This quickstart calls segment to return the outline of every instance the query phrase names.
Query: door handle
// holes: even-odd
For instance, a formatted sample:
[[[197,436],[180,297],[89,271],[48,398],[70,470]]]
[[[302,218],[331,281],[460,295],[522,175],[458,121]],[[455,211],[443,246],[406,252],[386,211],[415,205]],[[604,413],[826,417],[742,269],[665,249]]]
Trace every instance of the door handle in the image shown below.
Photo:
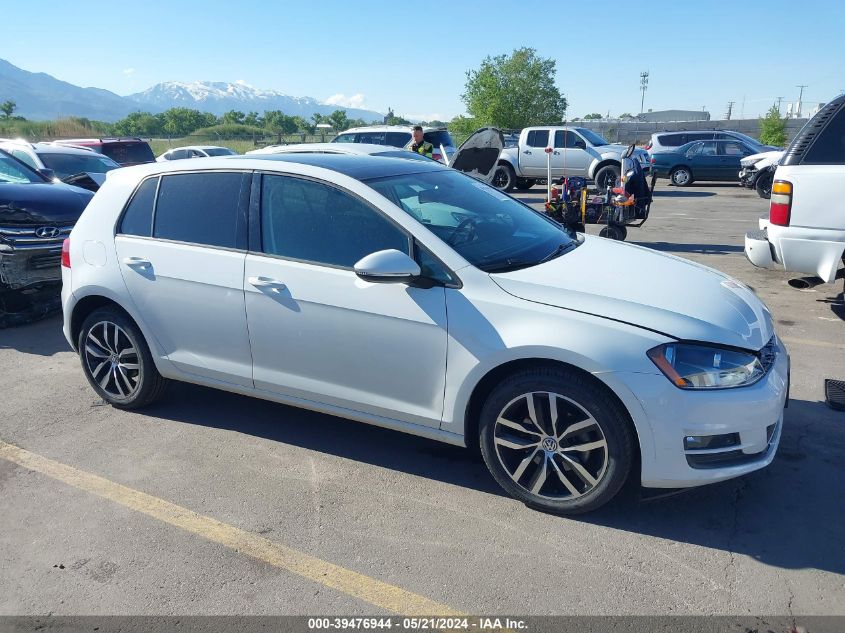
[[[133,257],[127,257],[123,259],[123,263],[128,266],[133,267],[145,268],[152,266],[151,262],[141,257]]]
[[[285,283],[275,279],[261,276],[253,276],[248,278],[248,282],[253,286],[259,288],[268,288],[276,290],[284,290],[286,287]]]
[[[531,154],[533,153],[529,150],[524,150],[523,153],[526,154]]]
[[[558,151],[554,151],[553,154],[556,155],[560,155],[560,152]]]

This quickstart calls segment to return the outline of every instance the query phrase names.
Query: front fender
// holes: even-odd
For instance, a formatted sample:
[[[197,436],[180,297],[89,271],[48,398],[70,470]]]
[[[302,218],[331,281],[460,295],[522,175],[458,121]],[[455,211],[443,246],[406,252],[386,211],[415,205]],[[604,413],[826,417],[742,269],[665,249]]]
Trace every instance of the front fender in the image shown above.
[[[518,148],[506,148],[500,153],[498,161],[500,163],[507,163],[513,168],[517,176],[521,176],[518,160]]]

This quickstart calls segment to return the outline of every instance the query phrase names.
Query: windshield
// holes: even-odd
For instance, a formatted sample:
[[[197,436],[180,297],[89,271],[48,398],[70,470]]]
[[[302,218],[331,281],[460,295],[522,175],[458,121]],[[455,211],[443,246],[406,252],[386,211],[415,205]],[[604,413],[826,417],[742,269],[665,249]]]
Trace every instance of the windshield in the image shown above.
[[[585,137],[593,146],[601,146],[610,144],[602,136],[596,133],[591,130],[584,128],[577,128],[578,133]]]
[[[578,244],[573,236],[548,218],[486,184],[453,170],[445,170],[436,172],[411,174],[372,179],[364,183],[392,201],[447,243],[465,259],[485,272],[504,272],[534,265],[563,253]]]
[[[64,179],[70,176],[84,172],[95,173],[104,173],[120,167],[117,163],[108,157],[91,152],[90,155],[61,153],[39,153],[38,155],[46,167],[53,170],[59,179]]]
[[[220,147],[218,148],[204,148],[202,151],[206,153],[208,157],[215,156],[222,156],[233,155],[237,153],[232,150],[228,148]]]
[[[46,180],[36,172],[21,162],[1,152],[0,153],[0,183],[42,183]]]
[[[155,158],[147,142],[135,141],[127,142],[113,142],[103,143],[101,152],[121,164],[155,162]]]

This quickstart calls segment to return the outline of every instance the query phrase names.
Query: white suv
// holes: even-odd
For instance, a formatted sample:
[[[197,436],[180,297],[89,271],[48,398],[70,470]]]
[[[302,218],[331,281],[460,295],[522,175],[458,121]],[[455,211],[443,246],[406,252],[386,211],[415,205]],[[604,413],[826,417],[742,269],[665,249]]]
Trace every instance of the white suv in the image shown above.
[[[175,161],[116,170],[89,204],[62,250],[64,330],[94,391],[117,408],[138,408],[160,398],[168,380],[181,380],[325,412],[458,445],[478,444],[493,477],[515,498],[548,511],[574,513],[592,510],[612,498],[631,474],[648,487],[692,486],[735,477],[770,464],[779,441],[788,386],[788,356],[774,332],[771,314],[749,288],[713,270],[667,255],[597,237],[571,234],[542,214],[482,182],[434,162],[376,157],[304,153]]]
[[[749,231],[745,237],[745,254],[755,266],[774,269],[778,264],[788,271],[817,275],[825,282],[834,283],[845,249],[845,204],[841,190],[845,177],[845,94],[838,97],[822,108],[799,132],[782,158],[775,172],[771,192],[769,217],[760,219],[759,230]]]
[[[358,128],[351,128],[337,135],[331,142],[336,143],[361,143],[390,146],[404,148],[410,143],[413,137],[413,126],[389,125],[380,126],[376,125]],[[424,141],[431,143],[434,149],[432,159],[445,163],[449,161],[456,149],[452,138],[447,129],[443,128],[423,127]],[[447,153],[444,157],[443,150]]]

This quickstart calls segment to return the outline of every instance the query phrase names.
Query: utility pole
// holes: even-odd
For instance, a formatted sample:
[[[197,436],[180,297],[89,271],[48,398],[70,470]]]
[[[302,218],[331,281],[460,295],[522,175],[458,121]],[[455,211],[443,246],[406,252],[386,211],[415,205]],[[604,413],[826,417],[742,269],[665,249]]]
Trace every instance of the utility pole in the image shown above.
[[[644,96],[648,86],[649,76],[649,71],[644,71],[640,73],[640,76],[641,106],[640,113],[643,113],[644,103]]]
[[[777,103],[778,115],[780,115],[781,109],[781,104],[784,97],[780,96],[778,96],[777,99]]]
[[[801,113],[803,93],[804,88],[809,87],[806,85],[798,85],[795,87],[799,87],[800,91],[797,107],[796,119],[801,117]]]
[[[729,101],[727,107],[727,111],[725,119],[730,121],[731,117],[733,105],[735,104],[735,101]]]

